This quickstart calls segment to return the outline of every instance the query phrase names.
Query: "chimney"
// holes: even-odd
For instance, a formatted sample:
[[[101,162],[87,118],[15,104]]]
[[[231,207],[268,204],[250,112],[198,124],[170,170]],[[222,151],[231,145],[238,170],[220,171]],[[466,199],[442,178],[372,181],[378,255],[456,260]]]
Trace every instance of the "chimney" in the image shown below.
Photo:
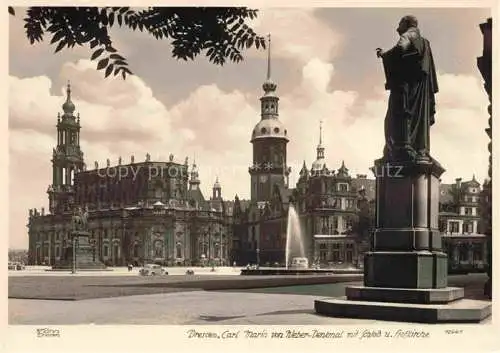
[[[457,178],[455,179],[456,181],[456,187],[460,189],[461,188],[461,184],[462,178]]]
[[[365,174],[357,174],[356,177],[358,179],[366,179],[367,177],[367,175]]]

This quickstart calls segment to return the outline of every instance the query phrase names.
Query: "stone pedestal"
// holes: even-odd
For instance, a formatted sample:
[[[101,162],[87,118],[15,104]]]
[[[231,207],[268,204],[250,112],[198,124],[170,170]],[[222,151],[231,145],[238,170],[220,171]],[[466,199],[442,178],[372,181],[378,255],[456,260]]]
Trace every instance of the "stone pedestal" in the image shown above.
[[[348,287],[344,298],[315,301],[315,309],[317,313],[338,317],[350,317],[387,320],[430,322],[480,321],[491,314],[491,303],[481,301],[461,300],[464,296],[463,289],[447,287],[447,256],[442,250],[441,236],[438,227],[439,199],[439,179],[444,170],[438,162],[431,158],[414,162],[387,162],[382,159],[375,162],[374,170],[376,177],[376,230],[373,235],[370,252],[365,254],[364,275],[364,287]]]
[[[105,265],[97,259],[94,261],[93,251],[89,241],[90,233],[85,231],[74,231],[71,236],[71,243],[66,250],[66,255],[64,260],[59,264],[52,267],[52,270],[73,270],[73,262],[76,257],[76,270],[101,270],[106,269]],[[76,238],[76,246],[73,248],[73,242]],[[73,257],[73,252],[74,248],[76,253]]]

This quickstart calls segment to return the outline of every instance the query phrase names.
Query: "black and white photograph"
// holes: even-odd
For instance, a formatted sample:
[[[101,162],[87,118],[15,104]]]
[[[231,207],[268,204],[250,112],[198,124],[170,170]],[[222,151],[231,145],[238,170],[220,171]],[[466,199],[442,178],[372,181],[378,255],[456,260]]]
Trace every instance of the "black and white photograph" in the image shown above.
[[[328,345],[337,339],[418,338],[445,324],[449,340],[471,329],[493,326],[493,179],[494,171],[492,121],[493,33],[497,3],[485,1],[474,6],[413,7],[409,6],[330,7],[241,5],[197,7],[188,5],[139,7],[63,6],[8,6],[8,129],[5,140],[8,145],[8,326],[32,328],[39,339],[62,335],[66,326],[174,325],[184,327],[183,338],[232,340],[317,339]]]

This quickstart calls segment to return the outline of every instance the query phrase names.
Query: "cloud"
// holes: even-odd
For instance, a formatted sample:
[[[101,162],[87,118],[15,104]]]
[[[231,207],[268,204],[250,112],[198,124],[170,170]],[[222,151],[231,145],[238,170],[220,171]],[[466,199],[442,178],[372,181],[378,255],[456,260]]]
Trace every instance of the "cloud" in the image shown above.
[[[254,21],[250,22],[251,26],[260,34],[265,34],[270,33],[272,40],[272,49],[273,57],[293,59],[303,63],[315,58],[323,60],[328,60],[338,54],[342,41],[342,35],[334,31],[331,27],[316,16],[317,9],[311,8],[273,8],[260,11],[258,16]]]

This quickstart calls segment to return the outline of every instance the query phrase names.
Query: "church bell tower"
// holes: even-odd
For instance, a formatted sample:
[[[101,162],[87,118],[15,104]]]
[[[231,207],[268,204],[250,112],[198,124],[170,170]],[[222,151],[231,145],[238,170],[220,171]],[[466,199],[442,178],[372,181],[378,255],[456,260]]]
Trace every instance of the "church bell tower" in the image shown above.
[[[77,173],[84,170],[83,153],[80,148],[80,115],[74,116],[75,106],[71,100],[71,87],[68,82],[67,89],[67,95],[65,103],[62,105],[63,115],[58,114],[57,123],[57,145],[53,150],[52,164],[53,168],[53,177],[52,182],[47,191],[49,199],[49,209],[52,214],[57,214],[70,212],[75,201],[75,193],[74,178]]]

